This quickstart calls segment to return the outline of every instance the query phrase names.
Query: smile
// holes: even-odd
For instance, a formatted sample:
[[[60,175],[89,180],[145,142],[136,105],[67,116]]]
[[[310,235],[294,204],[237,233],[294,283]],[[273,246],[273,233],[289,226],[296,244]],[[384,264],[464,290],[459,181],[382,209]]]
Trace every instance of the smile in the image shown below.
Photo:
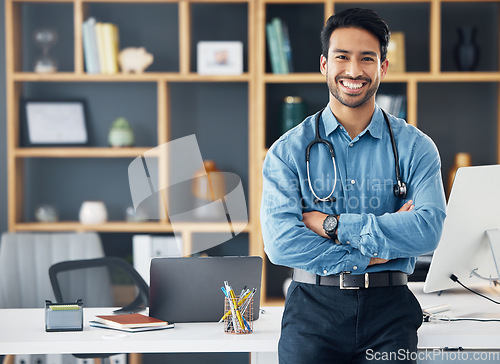
[[[345,91],[355,92],[360,91],[366,83],[366,82],[358,80],[341,80],[340,83],[345,89],[348,89]]]

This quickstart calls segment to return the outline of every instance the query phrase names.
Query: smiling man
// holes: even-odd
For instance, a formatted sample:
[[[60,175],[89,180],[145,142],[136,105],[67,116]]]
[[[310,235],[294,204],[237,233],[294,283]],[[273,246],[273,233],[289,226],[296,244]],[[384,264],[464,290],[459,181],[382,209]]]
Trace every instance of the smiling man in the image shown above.
[[[261,219],[265,250],[271,262],[294,268],[293,280],[287,292],[279,349],[280,363],[370,363],[380,359],[385,363],[398,362],[414,362],[417,345],[417,330],[422,321],[421,307],[407,286],[407,275],[413,273],[417,256],[434,250],[440,238],[445,214],[445,204],[439,154],[432,140],[420,131],[403,120],[387,114],[375,104],[375,95],[389,68],[389,61],[386,57],[390,33],[386,23],[372,10],[355,8],[346,10],[329,18],[321,34],[323,49],[320,58],[320,71],[325,76],[329,92],[329,103],[325,108],[282,136],[270,149],[265,159],[263,171],[264,180]]]

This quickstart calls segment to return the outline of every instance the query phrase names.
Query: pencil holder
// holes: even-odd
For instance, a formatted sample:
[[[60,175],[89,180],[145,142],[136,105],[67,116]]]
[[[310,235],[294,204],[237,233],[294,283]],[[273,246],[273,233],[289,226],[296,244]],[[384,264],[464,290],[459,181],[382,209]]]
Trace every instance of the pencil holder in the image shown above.
[[[229,313],[224,320],[224,332],[234,334],[249,334],[253,332],[253,296],[248,298],[242,302],[238,296],[232,299],[225,297],[225,303],[224,312]]]

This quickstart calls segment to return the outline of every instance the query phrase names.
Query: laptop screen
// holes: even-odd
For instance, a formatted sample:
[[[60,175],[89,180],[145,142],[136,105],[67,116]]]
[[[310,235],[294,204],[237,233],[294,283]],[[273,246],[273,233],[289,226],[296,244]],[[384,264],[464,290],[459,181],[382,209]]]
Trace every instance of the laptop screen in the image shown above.
[[[149,316],[173,323],[188,322],[217,322],[224,314],[224,294],[221,289],[224,285],[224,281],[228,281],[237,296],[245,288],[251,289],[256,288],[256,292],[253,298],[253,316],[254,320],[258,319],[260,306],[260,295],[262,271],[262,258],[257,256],[246,256],[242,257],[189,257],[155,258],[151,259],[150,276],[150,305]]]

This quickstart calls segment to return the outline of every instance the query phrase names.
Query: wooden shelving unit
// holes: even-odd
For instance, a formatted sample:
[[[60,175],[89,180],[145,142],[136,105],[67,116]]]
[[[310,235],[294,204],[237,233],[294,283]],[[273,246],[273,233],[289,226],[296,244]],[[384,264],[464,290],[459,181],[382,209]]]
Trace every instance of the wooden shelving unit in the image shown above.
[[[265,31],[265,23],[270,20],[268,8],[273,7],[273,14],[279,12],[279,7],[293,5],[323,7],[323,19],[308,19],[308,22],[318,22],[319,27],[339,7],[349,5],[370,7],[380,5],[394,7],[411,4],[423,4],[428,10],[429,37],[428,42],[429,57],[427,71],[391,73],[390,68],[384,84],[403,84],[407,100],[407,121],[418,126],[419,98],[419,86],[434,83],[495,83],[500,88],[500,70],[474,72],[442,71],[442,29],[443,5],[475,3],[471,0],[226,0],[5,0],[7,75],[8,175],[8,207],[9,231],[73,231],[94,230],[102,232],[139,232],[172,233],[172,227],[167,220],[144,223],[111,222],[98,226],[84,226],[76,222],[65,222],[50,224],[24,222],[22,209],[25,192],[23,188],[25,158],[134,158],[150,149],[145,147],[118,149],[103,147],[69,148],[35,148],[25,147],[20,144],[20,120],[19,109],[25,83],[149,83],[155,86],[157,99],[156,144],[160,145],[171,140],[171,83],[244,83],[248,85],[248,204],[250,223],[242,230],[249,235],[249,254],[265,257],[260,228],[259,215],[262,186],[262,164],[269,146],[268,129],[268,109],[281,106],[269,104],[267,92],[270,85],[282,85],[325,84],[324,77],[316,69],[284,75],[272,74],[266,60],[267,49]],[[89,14],[89,6],[99,3],[120,4],[128,3],[155,4],[170,3],[178,5],[178,70],[174,72],[149,72],[139,75],[87,75],[84,70],[83,50],[81,28],[83,22]],[[192,71],[192,34],[194,25],[191,19],[193,4],[235,4],[247,4],[247,71],[240,76],[202,76]],[[28,3],[38,3],[71,4],[73,8],[74,67],[72,72],[60,72],[52,74],[39,74],[23,70],[22,59],[22,6]],[[196,232],[219,232],[224,230],[224,226],[207,223],[195,226],[187,224],[182,227],[182,234],[188,243]],[[265,263],[261,298],[264,304],[283,304],[283,297],[268,295],[266,283],[270,265]],[[495,161],[500,161],[500,111],[496,110],[497,120]],[[500,0],[483,0],[482,3],[500,4]],[[320,40],[308,39],[311,44]],[[312,56],[319,60],[319,53]]]
[[[256,159],[254,136],[254,113],[253,101],[255,72],[253,59],[255,51],[254,41],[252,36],[256,22],[254,18],[254,0],[187,0],[119,0],[5,0],[6,26],[7,85],[8,163],[8,218],[10,231],[81,231],[145,233],[174,233],[174,225],[168,222],[168,217],[156,222],[144,222],[136,223],[121,221],[111,221],[98,225],[83,225],[76,221],[64,221],[52,223],[24,222],[22,209],[25,193],[23,186],[25,175],[24,165],[26,159],[57,158],[61,159],[88,158],[92,159],[115,158],[134,159],[155,147],[171,140],[171,129],[170,100],[172,83],[245,83],[248,87],[248,161],[249,188],[248,195],[254,197],[248,202],[249,214],[249,224],[232,221],[232,228],[248,234],[250,254],[255,254],[257,245],[262,244],[258,232],[258,207],[255,203],[257,190],[255,182],[260,162]],[[27,147],[22,145],[20,139],[21,120],[19,112],[24,83],[150,83],[155,86],[157,98],[156,143],[150,147],[114,148],[99,146],[77,147]],[[81,30],[84,20],[91,15],[90,6],[98,3],[119,4],[129,3],[142,4],[155,3],[159,4],[168,3],[176,4],[178,9],[178,39],[179,49],[178,72],[146,72],[142,74],[86,74],[84,66],[82,34]],[[240,75],[199,75],[191,69],[192,47],[191,30],[193,26],[191,15],[193,5],[204,4],[245,4],[247,8],[248,37],[245,41],[248,55],[246,72]],[[74,71],[70,72],[61,72],[46,74],[23,70],[22,37],[23,5],[36,4],[70,4],[73,8]],[[227,224],[205,222],[195,223],[175,223],[175,233],[182,236],[185,251],[188,255],[194,234],[227,232]],[[160,179],[168,178],[167,167],[162,167]],[[148,152],[148,156],[154,156],[154,152]]]

